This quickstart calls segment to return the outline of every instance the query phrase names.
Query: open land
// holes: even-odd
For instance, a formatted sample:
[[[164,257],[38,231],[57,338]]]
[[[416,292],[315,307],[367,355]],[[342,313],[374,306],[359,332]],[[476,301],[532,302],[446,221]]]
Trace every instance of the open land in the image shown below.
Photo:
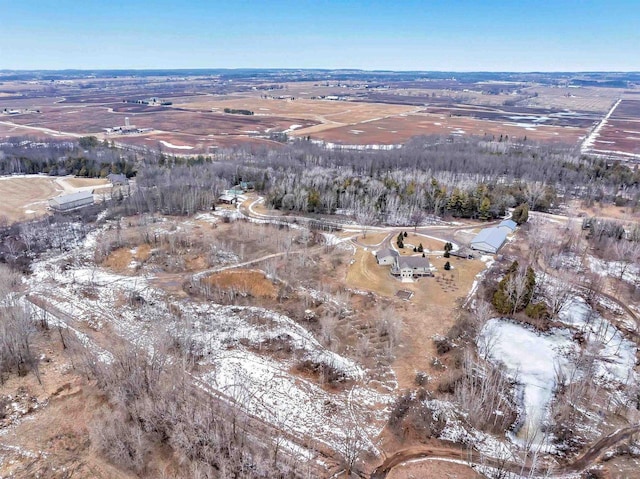
[[[68,194],[87,189],[106,191],[111,187],[105,179],[96,179],[65,177],[59,178],[30,175],[17,177],[3,177],[0,181],[0,198],[2,198],[2,209],[0,213],[0,217],[11,223],[23,220],[32,219],[46,214],[49,199],[62,194]]]
[[[0,136],[28,135],[39,137],[76,137],[90,135],[139,150],[150,149],[185,155],[210,154],[221,148],[239,144],[273,146],[286,135],[346,146],[397,145],[416,135],[506,137],[515,141],[526,140],[579,145],[620,97],[631,98],[637,91],[633,86],[627,89],[572,84],[563,77],[550,81],[534,75],[513,82],[499,79],[433,78],[406,74],[401,78],[361,74],[342,80],[310,81],[304,76],[270,74],[265,79],[253,76],[228,77],[224,73],[181,77],[115,75],[110,78],[77,78],[61,81],[0,81]],[[593,149],[637,154],[637,109],[630,98],[619,106]],[[124,125],[126,117],[136,129],[125,133],[105,130]]]

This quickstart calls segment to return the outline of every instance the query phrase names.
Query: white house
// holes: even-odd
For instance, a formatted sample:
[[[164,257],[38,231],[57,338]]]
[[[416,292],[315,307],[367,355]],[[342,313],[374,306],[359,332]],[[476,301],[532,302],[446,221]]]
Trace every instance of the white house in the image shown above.
[[[420,256],[409,256],[403,257],[397,256],[393,266],[391,269],[391,274],[403,280],[410,280],[426,276],[431,276],[432,274],[431,267],[428,258]]]

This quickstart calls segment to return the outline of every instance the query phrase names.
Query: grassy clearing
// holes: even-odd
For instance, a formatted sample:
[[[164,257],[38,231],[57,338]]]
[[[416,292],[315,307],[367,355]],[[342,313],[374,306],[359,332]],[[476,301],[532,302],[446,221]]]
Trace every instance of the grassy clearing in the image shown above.
[[[4,217],[7,221],[11,223],[44,215],[47,211],[48,199],[57,195],[59,190],[52,179],[38,176],[15,178],[8,178],[0,180],[0,198],[2,198],[2,206],[0,209],[0,218]]]
[[[232,290],[241,292],[252,296],[253,297],[274,299],[277,295],[277,289],[271,281],[265,277],[264,272],[239,269],[241,270],[231,270],[213,274],[205,278],[204,281],[214,288],[218,288],[222,290]]]
[[[435,278],[424,278],[412,283],[402,283],[389,275],[390,266],[379,266],[371,253],[358,248],[347,273],[346,282],[349,287],[372,292],[391,299],[395,304],[398,316],[403,322],[403,345],[399,349],[393,368],[396,373],[400,387],[412,387],[416,371],[426,371],[433,375],[430,363],[435,351],[433,340],[434,335],[443,334],[454,324],[454,315],[456,304],[468,294],[478,273],[486,267],[481,260],[469,260],[452,257],[447,259],[440,256],[431,256],[430,260],[437,270]],[[409,301],[403,301],[395,297],[395,293],[402,288],[415,294]],[[444,265],[448,260],[453,267],[451,271],[444,271]]]

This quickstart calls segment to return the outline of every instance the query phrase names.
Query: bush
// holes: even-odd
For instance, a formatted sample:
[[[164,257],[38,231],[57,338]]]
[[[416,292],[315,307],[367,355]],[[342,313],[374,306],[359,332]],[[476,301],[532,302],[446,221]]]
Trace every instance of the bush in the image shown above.
[[[428,374],[422,371],[418,371],[416,374],[414,381],[417,386],[425,386],[428,382],[429,378]]]
[[[550,318],[550,314],[548,310],[547,305],[543,302],[539,302],[537,303],[530,303],[525,309],[525,314],[530,318],[539,320],[541,319],[545,320]]]
[[[451,270],[451,265],[449,261],[447,261],[444,265],[444,270],[448,270],[447,271]]]

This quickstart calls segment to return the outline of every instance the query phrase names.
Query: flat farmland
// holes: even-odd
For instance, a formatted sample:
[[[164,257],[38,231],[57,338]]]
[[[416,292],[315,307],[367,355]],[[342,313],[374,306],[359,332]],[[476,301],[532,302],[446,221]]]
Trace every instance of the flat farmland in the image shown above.
[[[302,120],[333,124],[353,124],[406,113],[418,110],[414,107],[401,105],[390,105],[378,103],[366,103],[346,101],[299,99],[292,100],[276,99],[266,99],[257,97],[227,98],[218,100],[213,97],[202,97],[187,103],[176,104],[175,108],[204,109],[222,112],[225,108],[238,109],[246,109],[254,112],[255,117],[277,117],[288,118],[293,121]]]
[[[502,135],[507,135],[511,138],[526,138],[531,140],[575,144],[587,135],[588,128],[535,125],[513,121],[502,122],[444,115],[417,114],[401,116],[335,128],[318,133],[313,136],[326,142],[361,145],[380,144],[401,144],[413,136],[422,135],[485,135],[498,137]]]
[[[116,113],[111,105],[96,107],[57,108],[49,109],[40,114],[35,113],[13,116],[9,119],[12,123],[34,127],[41,127],[83,134],[95,134],[103,132],[103,128],[124,125],[125,117],[129,117],[131,123],[140,128],[152,128],[157,130],[195,134],[199,135],[231,133],[264,133],[270,130],[287,128],[291,125],[289,119],[278,117],[257,117],[216,113],[194,112],[170,109],[142,113],[130,112]],[[314,122],[301,120],[303,126],[311,126]]]
[[[622,99],[601,128],[592,144],[591,151],[597,153],[618,155],[640,159],[640,100]]]
[[[161,150],[169,154],[180,154],[184,155],[205,154],[211,153],[218,148],[225,148],[240,144],[258,146],[280,146],[283,144],[263,138],[251,136],[247,134],[241,134],[235,135],[231,134],[202,136],[167,132],[154,132],[148,134],[113,137],[109,136],[116,144],[124,146],[130,146],[155,150]]]
[[[561,110],[584,111],[603,113],[607,112],[619,97],[622,93],[620,89],[612,88],[590,87],[555,87],[536,85],[524,89],[524,92],[533,95],[537,94],[521,104],[523,106]]]

